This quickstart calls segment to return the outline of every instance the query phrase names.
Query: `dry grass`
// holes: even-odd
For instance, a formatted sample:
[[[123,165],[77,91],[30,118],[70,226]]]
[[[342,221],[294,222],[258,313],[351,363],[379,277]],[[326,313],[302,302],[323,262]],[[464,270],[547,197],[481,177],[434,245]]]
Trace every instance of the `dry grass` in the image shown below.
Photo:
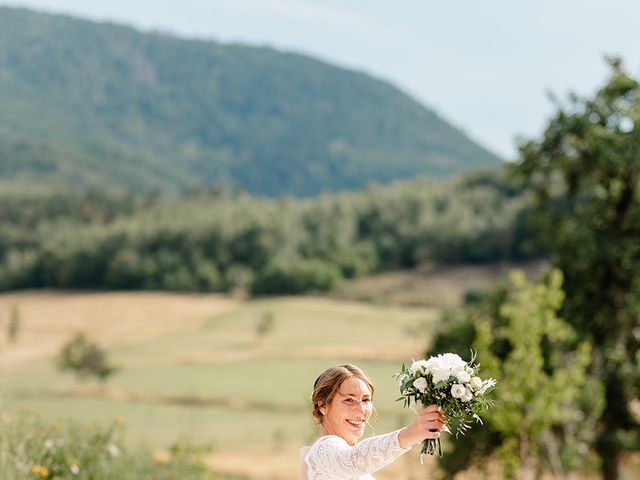
[[[547,263],[542,261],[521,263],[497,263],[486,265],[468,265],[448,266],[426,265],[411,271],[388,272],[352,281],[344,285],[335,295],[340,298],[383,303],[428,306],[438,308],[448,308],[460,306],[463,302],[465,293],[471,290],[485,290],[502,278],[511,269],[523,269],[529,278],[536,278],[547,269]]]
[[[178,437],[215,443],[214,454],[207,460],[218,470],[252,478],[289,478],[297,469],[297,449],[316,434],[309,419],[307,400],[309,385],[322,368],[345,361],[360,363],[381,385],[396,386],[390,375],[408,358],[421,354],[429,332],[416,333],[416,329],[437,321],[438,311],[426,308],[398,307],[316,297],[285,297],[249,301],[216,295],[196,295],[145,292],[125,293],[20,292],[0,295],[0,325],[6,326],[14,306],[18,306],[22,321],[17,343],[9,345],[2,335],[0,400],[8,410],[27,406],[49,418],[72,418],[89,423],[120,415],[129,423],[130,439],[145,440],[153,447],[163,449]],[[66,340],[81,330],[106,347],[117,366],[124,368],[105,385],[77,385],[70,376],[56,371],[51,360]],[[396,392],[382,387],[376,401],[382,414],[381,431],[392,429],[399,406],[393,402]],[[256,327],[267,312],[274,315],[274,328],[264,339],[257,338]]]
[[[230,310],[238,305],[238,301],[226,296],[212,295],[177,294],[149,292],[65,293],[45,292],[23,292],[0,295],[0,325],[6,325],[14,305],[18,308],[21,320],[19,342],[9,348],[4,327],[0,332],[0,337],[5,348],[3,361],[10,364],[49,357],[58,352],[62,344],[75,333],[82,331],[106,346],[136,343],[167,333],[179,331],[195,331],[211,317]]]

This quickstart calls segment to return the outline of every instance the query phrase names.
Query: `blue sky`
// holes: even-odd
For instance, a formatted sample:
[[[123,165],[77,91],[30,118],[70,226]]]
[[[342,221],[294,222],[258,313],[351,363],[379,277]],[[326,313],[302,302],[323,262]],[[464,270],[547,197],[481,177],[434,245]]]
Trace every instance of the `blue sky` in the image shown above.
[[[640,75],[640,29],[637,24],[640,13],[640,2],[632,0],[543,0],[515,2],[493,0],[446,2],[430,0],[401,0],[394,2],[378,0],[16,0],[0,0],[0,4],[24,6],[47,11],[68,13],[92,19],[118,21],[146,30],[160,30],[184,36],[270,46],[309,54],[339,65],[362,71],[391,82],[432,109],[480,143],[505,158],[515,158],[515,138],[538,136],[553,109],[546,92],[550,90],[562,98],[570,91],[588,95],[606,79],[607,67],[603,60],[605,54],[622,55],[632,75]]]

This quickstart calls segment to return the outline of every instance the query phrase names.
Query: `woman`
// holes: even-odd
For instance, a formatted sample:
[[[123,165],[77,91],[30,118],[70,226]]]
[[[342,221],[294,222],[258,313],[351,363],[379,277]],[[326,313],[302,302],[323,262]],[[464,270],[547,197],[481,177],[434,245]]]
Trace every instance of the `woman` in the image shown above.
[[[393,432],[368,438],[357,444],[357,440],[363,435],[366,424],[373,411],[373,401],[374,387],[362,370],[350,364],[346,364],[327,369],[315,381],[312,397],[313,407],[313,415],[320,425],[320,436],[311,446],[301,449],[300,480],[373,480],[372,473],[390,464],[416,444],[427,438],[437,439],[445,427],[446,421],[434,404],[422,410],[411,424]]]

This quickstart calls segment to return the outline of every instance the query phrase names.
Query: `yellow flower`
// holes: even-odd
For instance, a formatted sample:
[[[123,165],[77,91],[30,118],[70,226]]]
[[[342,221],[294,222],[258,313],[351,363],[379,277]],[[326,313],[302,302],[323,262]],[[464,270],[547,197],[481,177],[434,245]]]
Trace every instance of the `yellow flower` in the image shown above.
[[[117,415],[113,417],[113,423],[117,425],[124,426],[126,425],[126,423],[122,417],[119,415]]]
[[[79,459],[75,458],[72,458],[69,463],[71,464],[69,465],[74,465],[79,466],[80,464],[80,463]]]
[[[34,465],[31,470],[31,472],[41,476],[42,478],[46,478],[49,474],[49,470],[45,467],[41,465]]]

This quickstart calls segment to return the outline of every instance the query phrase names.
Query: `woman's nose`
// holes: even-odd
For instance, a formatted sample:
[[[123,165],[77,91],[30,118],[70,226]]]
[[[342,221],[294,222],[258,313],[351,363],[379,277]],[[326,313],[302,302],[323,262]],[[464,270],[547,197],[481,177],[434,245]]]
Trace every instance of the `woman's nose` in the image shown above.
[[[363,412],[366,411],[367,407],[363,401],[356,401],[355,403],[356,407],[358,410]]]

